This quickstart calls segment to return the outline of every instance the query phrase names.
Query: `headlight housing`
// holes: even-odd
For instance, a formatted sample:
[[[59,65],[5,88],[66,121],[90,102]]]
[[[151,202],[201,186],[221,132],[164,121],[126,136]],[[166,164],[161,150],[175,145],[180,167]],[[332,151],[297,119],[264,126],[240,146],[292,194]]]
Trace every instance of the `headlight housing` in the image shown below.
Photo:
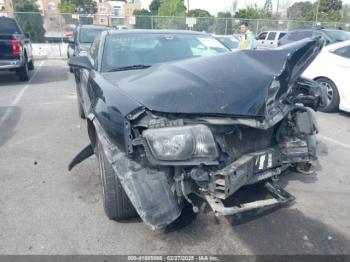
[[[217,164],[218,151],[212,133],[208,127],[204,125],[197,125],[195,126],[188,126],[152,129],[147,130],[143,132],[143,137],[145,138],[146,144],[155,160],[160,164],[162,162],[175,162],[183,164],[194,164],[198,163],[213,164]]]

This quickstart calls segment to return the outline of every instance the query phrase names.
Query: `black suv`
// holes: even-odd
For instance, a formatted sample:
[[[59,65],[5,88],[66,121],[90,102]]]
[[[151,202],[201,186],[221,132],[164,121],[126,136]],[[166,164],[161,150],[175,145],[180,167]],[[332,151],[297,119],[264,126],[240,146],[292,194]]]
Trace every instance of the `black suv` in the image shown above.
[[[30,76],[29,75],[29,70],[34,70],[34,62],[32,52],[32,46],[29,37],[29,33],[24,33],[18,24],[15,19],[10,18],[6,17],[0,17],[0,70],[6,70],[15,71],[21,81],[28,81]]]
[[[328,45],[333,43],[340,42],[347,40],[350,40],[350,32],[348,32],[343,30],[333,29],[318,29],[315,28],[311,29],[304,29],[292,31],[288,32],[284,37],[280,39],[279,44],[279,46],[285,45],[289,43],[301,40],[305,38],[316,36],[320,36],[325,39],[325,44]]]

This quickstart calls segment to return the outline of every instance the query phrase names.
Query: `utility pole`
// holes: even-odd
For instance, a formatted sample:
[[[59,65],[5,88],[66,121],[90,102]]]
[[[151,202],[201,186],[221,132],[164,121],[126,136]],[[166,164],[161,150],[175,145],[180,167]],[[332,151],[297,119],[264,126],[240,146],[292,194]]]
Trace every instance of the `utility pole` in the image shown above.
[[[278,17],[279,11],[280,0],[278,0],[277,3],[276,13],[276,17]]]
[[[316,13],[315,22],[317,26],[319,13],[320,4],[320,0],[318,0],[317,5]]]
[[[191,11],[190,10],[190,5],[189,1],[191,0],[187,0],[187,12]]]

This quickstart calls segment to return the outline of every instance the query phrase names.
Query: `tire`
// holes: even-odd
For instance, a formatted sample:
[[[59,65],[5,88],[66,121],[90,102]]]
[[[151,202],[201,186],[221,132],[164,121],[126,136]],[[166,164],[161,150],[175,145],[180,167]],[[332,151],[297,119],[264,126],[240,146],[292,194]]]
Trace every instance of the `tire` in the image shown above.
[[[340,99],[338,90],[335,84],[330,79],[321,77],[315,80],[321,85],[326,86],[327,90],[327,104],[324,106],[319,108],[319,111],[329,113],[333,112],[337,112],[339,109]]]
[[[35,66],[34,65],[34,60],[32,59],[28,64],[28,69],[30,70],[34,70]]]
[[[28,81],[29,79],[29,72],[28,63],[25,63],[22,67],[18,68],[16,72],[21,82],[22,81]]]
[[[101,178],[102,182],[103,190],[103,203],[105,212],[108,218],[113,220],[120,221],[130,219],[136,217],[137,213],[124,190],[119,180],[112,167],[106,158],[101,145],[98,140],[97,147],[97,153]]]

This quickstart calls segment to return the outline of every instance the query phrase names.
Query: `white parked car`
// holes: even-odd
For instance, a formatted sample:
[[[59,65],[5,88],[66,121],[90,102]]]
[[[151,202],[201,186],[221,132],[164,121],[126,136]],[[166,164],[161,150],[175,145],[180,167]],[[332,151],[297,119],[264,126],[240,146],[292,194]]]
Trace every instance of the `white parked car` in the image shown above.
[[[286,35],[287,32],[283,31],[266,31],[260,33],[257,38],[257,49],[261,49],[274,48],[278,47],[279,40]]]
[[[328,100],[326,105],[320,109],[320,111],[327,112],[334,112],[340,109],[344,111],[350,112],[350,40],[326,46],[318,56],[303,74],[303,76],[314,80],[327,87],[327,96]]]

